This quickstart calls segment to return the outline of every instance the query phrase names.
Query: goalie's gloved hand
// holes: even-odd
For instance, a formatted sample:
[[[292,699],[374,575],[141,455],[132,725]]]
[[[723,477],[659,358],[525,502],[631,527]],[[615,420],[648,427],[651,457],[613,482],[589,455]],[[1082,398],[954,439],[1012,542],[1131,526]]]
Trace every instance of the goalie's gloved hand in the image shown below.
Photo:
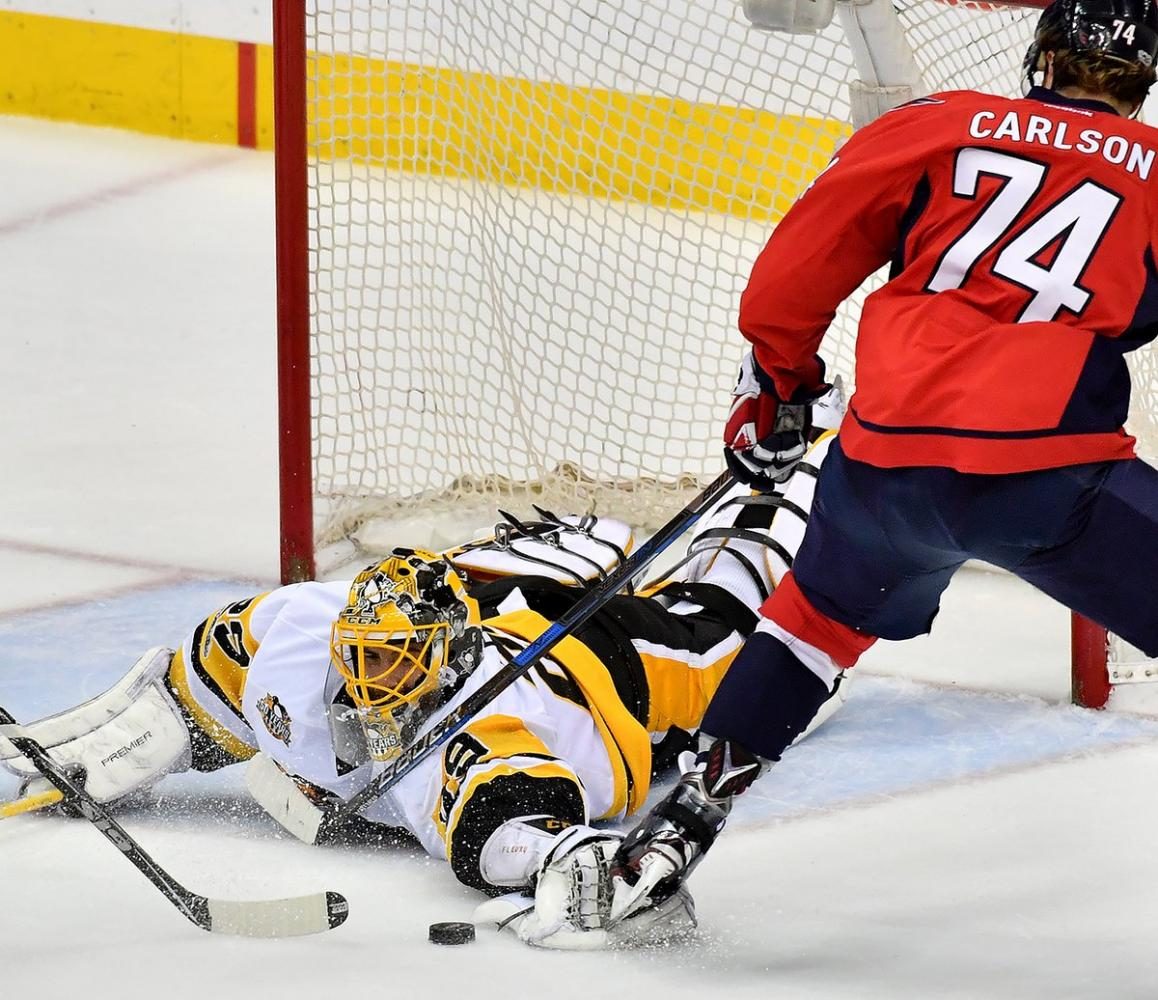
[[[622,838],[619,834],[582,825],[570,826],[559,834],[540,862],[535,878],[534,909],[518,929],[519,937],[528,943],[557,948],[557,937],[603,930],[606,923],[610,906],[609,864]]]
[[[759,490],[770,491],[789,477],[795,465],[803,458],[809,442],[812,402],[829,391],[831,386],[824,384],[811,389],[799,389],[789,401],[781,400],[771,379],[758,365],[753,352],[749,351],[742,362],[728,419],[724,431],[725,459],[730,469],[738,480]]]
[[[663,905],[680,891],[684,883],[723,828],[734,797],[748,788],[769,764],[734,742],[701,735],[701,753],[683,755],[684,774],[670,793],[653,808],[647,817],[624,838],[612,861],[610,870],[611,886],[610,925]]]
[[[477,908],[475,922],[491,923],[514,932],[523,942],[542,948],[570,950],[594,950],[656,944],[683,938],[696,927],[694,904],[686,888],[679,886],[669,897],[653,907],[644,908],[611,926],[610,915],[611,900],[610,865],[622,838],[619,833],[576,825],[559,834],[537,867],[533,899],[521,894],[508,895]]]

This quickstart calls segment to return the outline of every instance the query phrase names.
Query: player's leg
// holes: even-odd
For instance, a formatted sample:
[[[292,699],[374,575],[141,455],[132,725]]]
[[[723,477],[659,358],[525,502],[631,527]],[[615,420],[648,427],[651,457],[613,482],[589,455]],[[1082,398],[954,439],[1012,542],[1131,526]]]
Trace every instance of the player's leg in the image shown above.
[[[783,580],[792,586],[790,573],[811,516],[818,476],[834,439],[830,432],[813,444],[791,478],[777,494],[753,494],[742,490],[719,507],[688,547],[688,560],[670,580],[648,592],[655,600],[644,605],[634,634],[647,671],[652,698],[650,727],[654,731],[671,724],[694,729],[700,725],[703,714],[742,645],[765,620],[758,611]],[[843,702],[843,696],[829,699],[813,719],[808,732],[838,709]]]
[[[1059,533],[1059,540],[1008,568],[1061,603],[1113,631],[1151,656],[1158,656],[1158,603],[1152,597],[1154,581],[1158,579],[1158,471],[1138,459],[1066,470],[1074,499],[1071,515]]]
[[[842,675],[877,638],[904,639],[929,631],[945,587],[966,556],[935,509],[961,489],[953,474],[941,475],[940,470],[880,469],[847,460],[836,441],[823,468],[808,527],[792,569],[762,608],[762,621],[733,664],[704,718],[703,732],[738,742],[754,755],[774,762],[809,723]]]
[[[928,631],[950,577],[967,557],[935,511],[944,494],[958,504],[963,487],[953,473],[943,477],[937,470],[883,470],[848,461],[836,443],[825,463],[807,531],[793,567],[762,608],[763,620],[732,664],[703,718],[699,758],[674,789],[626,839],[615,858],[613,916],[653,905],[678,889],[720,832],[734,800],[803,732],[829,697],[843,670],[851,667],[879,634],[901,639]]]

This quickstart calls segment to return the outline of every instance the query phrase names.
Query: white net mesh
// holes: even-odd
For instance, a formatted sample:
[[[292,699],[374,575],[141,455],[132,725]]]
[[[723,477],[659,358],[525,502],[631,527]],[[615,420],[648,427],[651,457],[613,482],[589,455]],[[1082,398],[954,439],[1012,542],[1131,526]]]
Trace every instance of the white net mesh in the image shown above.
[[[721,468],[719,435],[743,343],[735,328],[736,306],[752,262],[778,217],[848,133],[847,83],[857,75],[838,21],[816,37],[769,34],[751,29],[732,0],[583,0],[480,0],[467,4],[413,0],[309,0],[315,463],[320,545],[352,532],[369,515],[410,514],[409,531],[442,508],[519,506],[533,500],[564,511],[596,507],[642,525],[671,516],[681,491],[712,478]],[[984,11],[926,0],[897,6],[929,90],[973,88],[1020,94],[1020,61],[1038,12]],[[850,380],[857,301],[844,309],[821,351]]]

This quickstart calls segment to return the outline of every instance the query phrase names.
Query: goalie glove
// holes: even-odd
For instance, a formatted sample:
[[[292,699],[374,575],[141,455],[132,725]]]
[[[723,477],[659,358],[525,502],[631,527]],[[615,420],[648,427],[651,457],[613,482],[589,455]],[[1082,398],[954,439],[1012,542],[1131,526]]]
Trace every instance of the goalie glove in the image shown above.
[[[682,887],[660,904],[610,926],[611,893],[609,875],[611,862],[622,835],[585,826],[573,826],[562,832],[539,864],[533,897],[517,893],[493,899],[475,909],[475,923],[492,923],[517,935],[524,943],[543,948],[562,950],[594,950],[655,944],[684,937],[696,927],[694,907],[690,894]]]
[[[813,401],[831,389],[826,383],[811,390],[799,389],[789,401],[781,400],[770,376],[761,369],[750,350],[742,362],[724,435],[726,462],[737,480],[767,493],[786,480],[807,449],[811,427]]]
[[[768,762],[751,754],[735,742],[700,736],[706,746],[697,756],[687,752],[681,761],[686,771],[673,789],[622,842],[611,863],[611,899],[609,923],[612,928],[624,920],[639,920],[646,913],[661,907],[683,890],[684,882],[714,842],[730,813],[734,797],[744,791],[767,769]]]
[[[601,933],[606,923],[610,906],[609,865],[621,839],[620,835],[576,824],[559,833],[540,862],[535,879],[534,908],[517,929],[518,936],[526,943],[548,947],[602,947],[605,943]],[[600,932],[600,936],[583,945],[567,942],[569,938],[589,932]]]

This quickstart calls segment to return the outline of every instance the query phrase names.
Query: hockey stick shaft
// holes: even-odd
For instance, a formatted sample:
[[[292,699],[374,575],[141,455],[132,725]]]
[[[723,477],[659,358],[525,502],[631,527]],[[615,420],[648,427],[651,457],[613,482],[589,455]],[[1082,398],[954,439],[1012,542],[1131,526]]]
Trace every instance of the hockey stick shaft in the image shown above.
[[[309,933],[338,925],[345,920],[348,910],[345,900],[337,893],[317,893],[317,897],[250,903],[213,900],[189,891],[155,861],[117,821],[114,817],[62,768],[55,763],[42,745],[28,734],[4,708],[0,706],[0,732],[61,794],[64,800],[97,828],[165,897],[186,918],[200,928],[253,936],[280,936],[284,934]],[[319,906],[325,908],[324,927],[319,919]]]
[[[314,840],[323,840],[369,803],[382,795],[450,738],[454,733],[523,676],[559,642],[590,618],[720,499],[734,483],[732,473],[724,471],[602,581],[584,593],[568,611],[497,673],[405,750],[362,789],[348,800],[323,807]]]
[[[136,867],[146,876],[186,918],[201,927],[208,925],[208,912],[204,907],[198,906],[195,895],[181,885],[154,861],[113,817],[64,771],[55,764],[41,745],[21,729],[14,718],[0,706],[0,725],[7,727],[4,735],[64,797],[67,802],[76,809],[88,820]]]

